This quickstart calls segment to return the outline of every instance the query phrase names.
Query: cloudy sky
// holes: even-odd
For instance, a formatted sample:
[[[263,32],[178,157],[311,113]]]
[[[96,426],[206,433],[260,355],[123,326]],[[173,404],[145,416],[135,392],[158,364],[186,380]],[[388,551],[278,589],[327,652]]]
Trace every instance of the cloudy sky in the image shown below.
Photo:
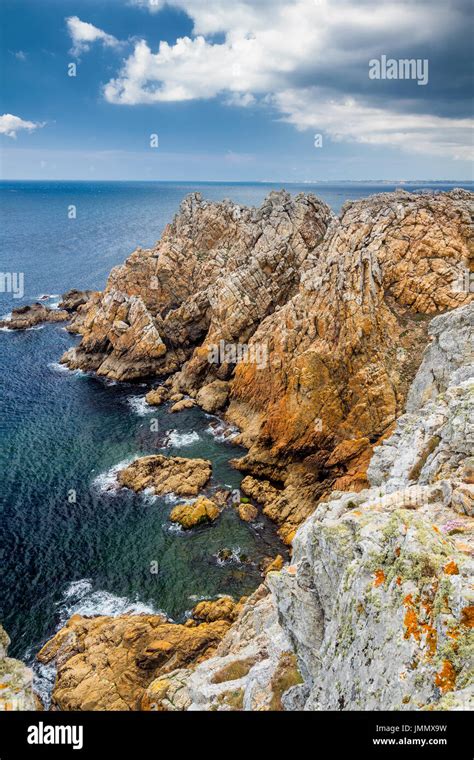
[[[389,179],[472,179],[472,2],[466,0],[169,0],[2,0],[2,70],[5,76],[0,106],[0,145],[4,178],[216,180],[254,180],[285,181]],[[428,83],[422,85],[415,79],[374,79],[369,76],[370,60],[382,58],[427,60]]]

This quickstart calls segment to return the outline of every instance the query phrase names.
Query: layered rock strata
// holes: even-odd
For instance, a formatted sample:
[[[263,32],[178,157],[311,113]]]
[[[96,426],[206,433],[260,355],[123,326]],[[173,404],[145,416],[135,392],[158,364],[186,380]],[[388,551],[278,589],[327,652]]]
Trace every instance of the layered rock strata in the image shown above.
[[[474,342],[474,305],[435,318],[430,325],[431,342],[409,394],[408,412],[399,419],[392,436],[375,449],[368,472],[371,487],[360,492],[333,492],[295,533],[292,564],[268,574],[265,582],[243,607],[240,616],[211,658],[191,672],[179,669],[147,687],[157,710],[354,710],[473,709],[474,597],[472,589],[474,534],[474,374],[471,362]]]
[[[432,315],[466,304],[474,297],[466,283],[472,263],[472,194],[462,190],[436,194],[386,193],[345,205],[339,219],[315,196],[271,193],[260,209],[247,209],[228,202],[209,204],[196,195],[188,197],[154,249],[135,251],[123,266],[113,269],[104,292],[94,294],[80,309],[70,328],[82,334],[82,342],[63,357],[64,363],[120,380],[169,375],[165,387],[149,396],[159,403],[180,393],[187,395],[170,408],[176,413],[197,403],[207,412],[221,412],[241,430],[240,440],[250,451],[235,466],[260,482],[265,481],[275,489],[272,499],[261,503],[279,525],[282,538],[290,544],[296,529],[313,510],[315,502],[334,489],[362,490],[368,486],[366,470],[375,444],[388,435],[402,409],[428,339],[426,327]]]

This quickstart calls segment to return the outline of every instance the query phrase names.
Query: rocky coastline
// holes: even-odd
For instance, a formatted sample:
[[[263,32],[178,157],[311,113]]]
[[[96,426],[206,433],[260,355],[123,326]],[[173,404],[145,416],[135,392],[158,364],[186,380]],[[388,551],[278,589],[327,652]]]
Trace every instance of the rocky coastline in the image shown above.
[[[175,413],[194,404],[236,426],[247,454],[233,463],[244,475],[239,513],[244,520],[257,507],[275,522],[291,553],[290,565],[278,560],[267,568],[264,582],[248,600],[210,602],[181,626],[159,616],[75,617],[40,651],[39,660],[58,665],[52,709],[175,710],[342,710],[467,709],[472,699],[472,552],[474,545],[474,295],[464,283],[472,281],[474,195],[462,189],[445,193],[386,193],[344,205],[339,219],[315,195],[271,193],[260,209],[204,201],[197,193],[188,197],[154,249],[137,251],[111,272],[104,292],[68,293],[62,304],[70,329],[82,339],[60,359],[65,365],[120,381],[144,380],[154,384],[146,399],[152,405],[171,401]],[[151,487],[198,500],[174,515],[187,530],[218,518],[219,508],[201,494],[211,472],[210,462],[178,459],[145,456],[119,473],[119,483],[135,490]]]

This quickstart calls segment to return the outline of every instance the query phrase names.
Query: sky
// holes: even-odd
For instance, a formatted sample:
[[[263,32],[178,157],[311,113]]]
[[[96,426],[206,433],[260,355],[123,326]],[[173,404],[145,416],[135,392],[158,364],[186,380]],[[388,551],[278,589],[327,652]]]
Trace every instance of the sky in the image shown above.
[[[2,0],[0,22],[2,31],[1,50],[0,144],[2,177],[8,179],[155,180],[307,182],[349,180],[472,180],[473,127],[472,98],[472,0],[164,0]],[[413,68],[398,63],[413,59]]]

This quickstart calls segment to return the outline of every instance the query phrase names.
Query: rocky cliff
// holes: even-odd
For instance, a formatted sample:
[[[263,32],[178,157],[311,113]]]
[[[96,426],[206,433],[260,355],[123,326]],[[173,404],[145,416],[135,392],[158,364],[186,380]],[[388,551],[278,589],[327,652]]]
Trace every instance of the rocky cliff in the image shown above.
[[[188,197],[154,249],[134,252],[123,266],[113,269],[104,292],[93,294],[73,319],[71,329],[82,335],[81,343],[62,358],[65,363],[120,380],[166,375],[170,391],[187,393],[207,410],[220,411],[242,430],[241,440],[250,452],[235,465],[249,476],[245,483],[253,496],[259,493],[266,511],[279,524],[282,538],[290,544],[296,529],[313,510],[315,502],[335,489],[359,490],[367,486],[366,469],[375,443],[385,437],[402,411],[427,340],[427,323],[434,314],[466,304],[474,297],[463,284],[472,264],[472,228],[473,194],[460,190],[437,194],[386,193],[344,206],[339,219],[315,196],[271,193],[260,209],[247,209],[228,202],[209,204],[196,195]]]
[[[218,648],[215,656],[191,671],[180,669],[149,684],[145,705],[157,710],[302,709],[308,710],[473,709],[474,597],[472,586],[474,535],[474,366],[474,306],[470,305],[432,320],[429,331],[432,340],[409,394],[409,411],[399,419],[393,434],[374,450],[368,474],[371,487],[360,492],[334,492],[296,532],[291,565],[271,574],[245,605],[239,617]]]
[[[278,572],[270,572],[230,628],[229,619],[197,658],[176,657],[178,631],[157,637],[160,661],[147,667],[148,649],[159,621],[142,621],[148,631],[137,636],[137,619],[72,621],[40,655],[61,662],[54,697],[59,707],[84,709],[89,696],[84,680],[118,647],[117,669],[106,688],[127,683],[130,696],[115,709],[410,709],[466,707],[470,685],[469,663],[473,620],[469,553],[472,549],[473,447],[473,309],[469,275],[472,264],[472,194],[457,190],[439,194],[388,193],[345,205],[339,220],[315,197],[273,192],[260,209],[245,209],[230,203],[206,203],[198,195],[188,198],[154,250],[136,252],[111,274],[104,293],[92,294],[73,319],[70,328],[83,336],[78,347],[65,354],[63,362],[119,379],[167,376],[164,389],[152,393],[158,403],[184,392],[205,408],[219,409],[238,427],[249,453],[234,464],[246,474],[241,487],[278,523],[283,540],[292,545],[292,562]],[[94,701],[103,706],[100,677],[94,685]]]

